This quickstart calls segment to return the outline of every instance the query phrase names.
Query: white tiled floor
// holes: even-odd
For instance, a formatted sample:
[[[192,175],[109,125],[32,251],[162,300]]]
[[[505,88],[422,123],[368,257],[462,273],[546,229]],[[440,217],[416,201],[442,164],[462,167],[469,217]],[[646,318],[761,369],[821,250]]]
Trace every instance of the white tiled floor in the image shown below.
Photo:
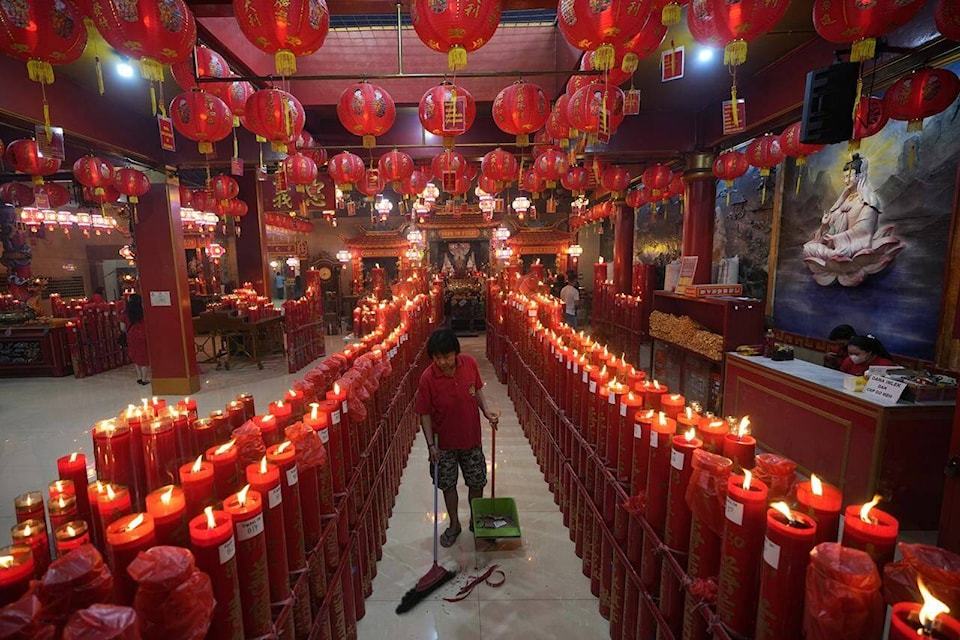
[[[467,529],[466,489],[461,488],[460,518],[465,530],[454,547],[441,550],[441,563],[460,565],[459,576],[403,617],[393,613],[400,598],[430,566],[432,549],[432,487],[427,472],[425,446],[421,437],[414,448],[401,487],[371,598],[366,603],[366,616],[358,626],[361,640],[381,638],[399,639],[598,638],[607,636],[607,623],[598,614],[598,600],[591,595],[558,510],[520,428],[513,408],[484,355],[484,337],[462,339],[463,349],[476,357],[486,384],[486,397],[504,409],[497,441],[498,495],[516,498],[524,534],[522,541],[504,541],[495,548],[478,551]],[[98,420],[114,415],[147,394],[136,382],[132,366],[84,379],[64,378],[0,379],[0,547],[9,540],[8,530],[14,523],[13,498],[26,490],[43,490],[56,475],[56,458],[75,450],[91,454],[90,427]],[[304,373],[287,375],[285,360],[268,359],[262,372],[250,365],[219,372],[203,364],[202,390],[195,395],[201,415],[221,407],[241,392],[253,393],[261,410]],[[506,583],[497,589],[479,585],[469,599],[451,604],[441,599],[452,595],[473,575],[496,563],[506,572]],[[333,353],[344,346],[338,337],[327,337],[327,353]],[[484,441],[489,460],[489,430]],[[441,532],[447,516],[441,511]]]

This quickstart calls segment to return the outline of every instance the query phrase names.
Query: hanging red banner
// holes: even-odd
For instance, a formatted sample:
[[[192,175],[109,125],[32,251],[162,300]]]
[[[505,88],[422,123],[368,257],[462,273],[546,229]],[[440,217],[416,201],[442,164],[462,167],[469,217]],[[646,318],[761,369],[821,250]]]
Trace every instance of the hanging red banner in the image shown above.
[[[173,125],[171,119],[162,115],[157,116],[158,123],[161,146],[164,151],[175,152],[176,150],[176,145]]]
[[[661,82],[666,82],[683,78],[684,74],[684,63],[685,59],[684,52],[684,45],[663,51],[661,55]]]
[[[641,107],[640,89],[630,89],[625,93],[624,106],[624,115],[638,115]]]
[[[723,133],[725,135],[742,132],[746,130],[745,103],[745,99],[737,99],[737,116],[735,121],[734,116],[732,100],[727,100],[722,102]]]

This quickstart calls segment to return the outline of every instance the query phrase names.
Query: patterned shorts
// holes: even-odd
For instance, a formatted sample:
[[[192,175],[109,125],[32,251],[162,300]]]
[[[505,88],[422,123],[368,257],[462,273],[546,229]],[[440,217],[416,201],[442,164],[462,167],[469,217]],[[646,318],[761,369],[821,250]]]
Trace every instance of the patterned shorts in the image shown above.
[[[483,488],[486,484],[486,463],[483,449],[479,446],[465,450],[440,450],[438,487],[442,491],[455,487],[458,479],[458,467],[462,471],[465,484],[470,488],[476,489]],[[429,465],[431,479],[433,477],[433,464]]]

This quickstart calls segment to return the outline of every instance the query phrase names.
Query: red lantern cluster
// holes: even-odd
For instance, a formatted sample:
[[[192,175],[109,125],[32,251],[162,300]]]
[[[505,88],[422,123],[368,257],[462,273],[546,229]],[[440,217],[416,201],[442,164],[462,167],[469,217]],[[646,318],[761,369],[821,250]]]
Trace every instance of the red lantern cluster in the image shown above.
[[[0,186],[0,200],[9,205],[17,207],[29,207],[33,205],[35,201],[35,194],[33,188],[27,184],[16,182],[8,182]]]
[[[789,5],[788,0],[743,0],[733,3],[723,0],[699,0],[690,5],[687,15],[690,32],[697,42],[706,46],[724,46],[724,64],[734,66],[744,64],[747,56],[747,44],[774,27],[784,15]]]
[[[467,168],[467,162],[463,155],[458,152],[450,150],[447,150],[433,157],[431,164],[433,175],[439,177],[442,182],[445,175],[466,176]]]
[[[287,231],[299,233],[311,233],[314,228],[313,223],[307,220],[282,214],[272,213],[267,213],[265,216],[265,224],[274,227]]]
[[[62,207],[68,203],[71,197],[68,189],[60,184],[52,182],[48,182],[34,188],[35,195],[42,195],[46,197],[49,208],[54,209]]]
[[[363,147],[372,148],[376,143],[376,136],[383,135],[393,126],[396,116],[395,104],[390,94],[380,87],[367,82],[362,82],[348,86],[342,93],[337,106],[338,118],[343,126],[351,133],[362,136]]]
[[[414,172],[414,162],[410,155],[395,149],[379,157],[378,166],[381,175],[386,181],[398,183],[409,177]]]
[[[215,198],[221,201],[233,199],[239,195],[239,183],[231,176],[222,174],[212,177],[209,183],[209,188]]]
[[[478,0],[471,2],[437,2],[433,0],[414,0],[410,5],[411,21],[418,36],[429,48],[448,55],[448,67],[452,72],[466,68],[467,53],[478,49],[488,42],[495,32],[499,24],[501,13],[501,0]]]
[[[615,45],[632,38],[642,30],[650,14],[651,4],[634,0],[610,0],[600,3],[589,0],[566,0],[559,4],[557,13],[558,25],[561,33],[570,45],[582,50],[595,51],[593,63],[597,69],[607,70],[613,68],[616,56]]]
[[[495,124],[505,133],[516,136],[517,145],[523,147],[529,145],[529,135],[540,129],[545,125],[550,113],[550,103],[545,92],[538,86],[521,80],[499,91],[492,105],[492,113]]]
[[[474,98],[466,89],[448,82],[444,82],[426,92],[421,99],[419,104],[418,115],[423,128],[431,134],[442,137],[444,146],[448,147],[452,146],[454,137],[469,130],[475,121],[476,113],[476,106]]]
[[[884,98],[885,112],[891,120],[908,121],[907,132],[922,131],[924,118],[936,115],[947,109],[954,101],[960,93],[960,80],[955,73],[947,69],[924,68],[899,79],[886,91]]]
[[[641,178],[644,186],[650,190],[667,191],[673,178],[673,173],[667,166],[659,165],[647,167],[644,171]]]
[[[196,89],[208,89],[212,87],[221,87],[220,83],[199,85],[196,78],[226,78],[230,76],[230,68],[225,58],[217,52],[204,46],[198,46],[193,49],[192,55],[185,61],[171,65],[171,71],[174,79],[183,91],[190,91]]]
[[[170,103],[170,115],[175,129],[183,136],[198,143],[198,148],[201,154],[212,154],[214,143],[226,138],[232,130],[232,115],[226,104],[219,98],[207,92],[189,91],[176,96]]]
[[[241,31],[254,46],[269,54],[274,54],[275,68],[278,74],[285,77],[297,73],[296,57],[309,55],[319,50],[323,44],[329,30],[330,16],[325,0],[290,0],[280,3],[269,0],[234,0],[234,12]]]
[[[328,162],[328,173],[333,179],[335,184],[344,191],[350,191],[353,185],[360,183],[363,179],[365,174],[365,168],[362,159],[354,154],[347,152],[343,152],[333,156]]]
[[[59,171],[61,164],[59,159],[41,156],[36,141],[32,139],[20,139],[9,144],[5,153],[6,160],[16,172],[30,175],[35,185],[43,184],[43,177],[51,175]]]
[[[139,197],[145,194],[149,191],[151,184],[147,175],[143,172],[139,170],[127,167],[123,167],[116,170],[114,174],[114,186],[121,194],[126,196],[129,202],[135,204],[139,202]]]
[[[923,0],[873,0],[869,3],[858,0],[816,0],[813,9],[813,24],[819,36],[828,41],[843,44],[851,43],[851,61],[856,62],[874,58],[876,38],[891,32],[907,24],[917,13],[924,4]]]
[[[305,123],[305,112],[299,100],[288,92],[278,89],[263,89],[253,93],[247,100],[245,114],[241,120],[244,127],[270,143],[273,150],[282,153],[286,152],[288,145],[293,145],[302,131]]]

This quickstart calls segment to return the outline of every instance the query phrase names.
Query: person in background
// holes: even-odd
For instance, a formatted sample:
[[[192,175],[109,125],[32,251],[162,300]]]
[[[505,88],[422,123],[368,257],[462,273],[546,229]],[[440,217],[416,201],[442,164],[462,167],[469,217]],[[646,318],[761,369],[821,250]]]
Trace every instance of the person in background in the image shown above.
[[[432,333],[427,342],[427,352],[433,363],[421,374],[414,407],[428,445],[431,477],[434,463],[438,463],[437,487],[442,491],[450,523],[440,538],[440,545],[451,548],[462,531],[458,515],[458,468],[463,474],[471,507],[470,530],[473,531],[472,501],[482,497],[486,479],[486,463],[481,442],[481,427],[478,409],[488,421],[492,429],[496,430],[500,412],[489,408],[483,394],[483,384],[476,361],[472,356],[460,353],[460,343],[451,329],[438,329]]]
[[[872,335],[868,334],[864,336],[854,336],[849,339],[847,346],[847,356],[841,364],[840,370],[849,375],[861,376],[872,366],[895,366],[896,364],[881,342]]]
[[[138,377],[137,382],[141,385],[150,385],[150,364],[144,320],[144,309],[141,294],[131,294],[127,301],[125,310],[121,318],[121,329],[126,332],[126,347],[129,355],[134,364]]]
[[[294,298],[298,299],[303,296],[302,282],[302,278],[299,274],[295,276]]]
[[[284,288],[285,280],[283,275],[278,271],[275,276],[275,282],[276,296],[279,300],[284,298]]]
[[[105,287],[99,285],[94,291],[90,298],[89,302],[95,304],[99,304],[106,303]]]
[[[559,298],[563,288],[566,284],[566,279],[564,274],[557,274],[554,282],[551,288],[551,296]]]
[[[835,343],[834,349],[826,353],[824,357],[824,366],[834,369],[839,369],[843,361],[847,356],[847,346],[849,339],[857,335],[856,331],[852,326],[845,324],[836,326],[832,329],[828,337],[829,340]]]
[[[577,328],[577,308],[580,298],[578,286],[578,276],[576,272],[570,271],[567,275],[567,283],[561,290],[559,296],[564,304],[564,319],[567,325],[575,329]]]

